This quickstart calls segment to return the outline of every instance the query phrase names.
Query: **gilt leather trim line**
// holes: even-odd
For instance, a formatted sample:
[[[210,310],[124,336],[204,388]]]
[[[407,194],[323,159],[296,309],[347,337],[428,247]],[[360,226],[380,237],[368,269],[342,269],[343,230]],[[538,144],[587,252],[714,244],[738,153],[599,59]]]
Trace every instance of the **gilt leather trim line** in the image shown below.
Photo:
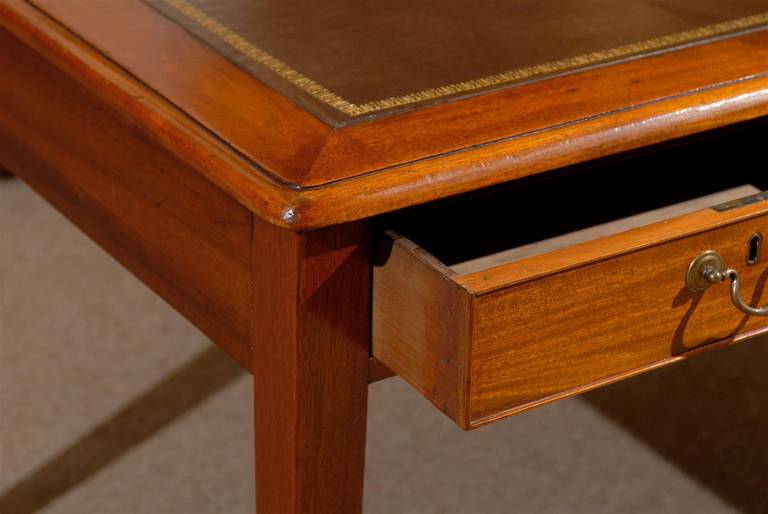
[[[638,54],[651,52],[729,33],[751,29],[768,24],[768,12],[761,13],[660,37],[553,61],[514,69],[501,73],[411,93],[403,96],[392,97],[361,104],[356,104],[347,100],[263,50],[186,0],[156,0],[179,12],[235,50],[322,102],[349,116],[358,116],[446,97],[533,78],[539,76],[571,70],[586,66],[604,63]]]

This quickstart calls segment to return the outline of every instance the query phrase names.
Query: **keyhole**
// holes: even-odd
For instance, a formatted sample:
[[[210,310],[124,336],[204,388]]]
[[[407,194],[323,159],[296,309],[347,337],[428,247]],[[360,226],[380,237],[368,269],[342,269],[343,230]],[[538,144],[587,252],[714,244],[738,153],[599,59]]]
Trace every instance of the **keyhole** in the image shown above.
[[[747,264],[750,266],[754,266],[758,261],[760,257],[760,249],[763,237],[760,233],[756,233],[751,236],[748,246]]]

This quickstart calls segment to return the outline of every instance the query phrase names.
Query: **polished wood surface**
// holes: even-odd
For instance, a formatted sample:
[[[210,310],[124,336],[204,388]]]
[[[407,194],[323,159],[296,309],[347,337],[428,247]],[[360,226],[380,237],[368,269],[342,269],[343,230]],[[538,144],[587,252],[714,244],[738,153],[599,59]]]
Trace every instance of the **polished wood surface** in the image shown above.
[[[246,368],[250,368],[248,297],[247,284],[247,251],[251,213],[230,194],[225,193],[205,178],[206,166],[221,166],[210,157],[221,159],[228,165],[224,146],[200,148],[204,143],[184,140],[185,149],[205,151],[208,161],[201,163],[200,157],[189,151],[176,153],[166,145],[175,142],[159,137],[155,130],[135,127],[130,121],[135,113],[111,90],[92,86],[85,69],[65,67],[66,73],[40,54],[47,49],[43,41],[28,41],[35,51],[11,34],[0,29],[0,63],[15,72],[0,75],[0,88],[5,92],[0,113],[0,177],[11,176],[11,168],[146,283],[230,353]],[[391,376],[391,371],[372,358],[371,381]],[[160,118],[168,108],[166,104],[147,102],[142,108]],[[132,99],[142,99],[140,89],[124,88]],[[55,35],[61,44],[71,44],[65,31]],[[94,56],[91,65],[104,65]],[[173,128],[181,134],[187,127]],[[133,219],[133,214],[140,214],[143,219]],[[186,257],[177,261],[176,253]],[[44,17],[35,20],[44,25]]]
[[[393,246],[386,238],[378,244],[374,273],[372,337],[374,355],[423,394],[438,408],[461,425],[468,424],[464,419],[467,410],[466,394],[468,353],[472,327],[467,321],[472,318],[472,297],[455,282],[456,274],[415,244],[404,238],[398,238]]]
[[[340,81],[352,105],[374,104],[374,109],[337,118],[276,82],[244,68],[141,0],[0,0],[0,163],[28,183],[254,374],[256,485],[260,513],[358,513],[361,512],[368,383],[397,372],[464,428],[472,428],[533,406],[654,368],[765,330],[762,319],[744,319],[731,306],[724,286],[716,286],[700,299],[685,292],[682,279],[686,265],[700,251],[712,247],[736,263],[743,257],[746,236],[767,229],[766,202],[717,214],[707,210],[546,254],[459,275],[414,243],[398,236],[374,250],[370,240],[388,218],[378,216],[420,204],[527,178],[541,179],[552,170],[768,116],[768,31],[756,0],[638,2],[644,14],[635,34],[619,24],[593,41],[594,25],[573,28],[579,42],[567,51],[588,52],[611,43],[636,48],[587,63],[379,108],[378,99],[403,93],[396,88],[441,89],[439,84],[551,58],[568,61],[570,54],[562,54],[567,33],[535,47],[541,55],[512,55],[501,45],[482,63],[471,56],[486,47],[481,39],[466,54],[385,56],[418,72],[399,83],[390,68],[379,76],[360,77],[359,69],[336,70],[327,56],[315,62],[318,76]],[[483,27],[509,33],[508,23],[522,20],[494,16],[494,9],[515,9],[513,4],[488,5],[469,20],[454,15],[431,27],[425,16],[411,40],[397,40],[398,48],[426,39],[442,48],[439,34],[455,31],[452,24],[479,23],[477,33],[463,33],[451,45],[483,32]],[[271,25],[265,47],[295,36],[281,31],[313,23],[296,19],[301,4],[253,3],[254,13],[270,5],[288,23]],[[310,44],[326,35],[331,48],[343,49],[352,28],[324,26],[280,58],[323,50]],[[764,298],[765,263],[744,271],[745,293],[755,303]],[[173,4],[214,10],[236,4],[170,0]],[[583,3],[557,0],[586,19],[598,19]],[[372,19],[359,25],[365,36],[373,23],[399,20],[414,4],[386,19]],[[632,47],[632,41],[661,36],[658,46]],[[525,30],[542,31],[549,25],[528,23]],[[365,8],[350,2],[348,15]],[[521,2],[534,12],[540,3]]]
[[[765,263],[750,268],[744,264],[747,240],[756,232],[764,232],[768,222],[768,204],[762,202],[723,213],[708,209],[623,233],[465,275],[456,274],[410,241],[392,232],[390,254],[374,273],[373,354],[415,387],[463,428],[470,428],[670,362],[694,348],[730,342],[768,328],[765,319],[743,316],[731,303],[726,284],[713,287],[702,296],[694,295],[686,289],[684,277],[689,263],[704,250],[714,249],[743,273],[743,295],[752,304],[764,304],[768,297],[763,291],[767,273]]]
[[[257,81],[144,3],[124,1],[94,9],[86,2],[38,0],[34,3],[89,43],[69,41],[64,46],[53,21],[45,22],[21,0],[3,0],[1,23],[25,40],[47,41],[46,56],[59,55],[57,64],[72,72],[86,64],[94,69],[90,80],[101,88],[110,83],[110,94],[124,97],[123,104],[136,123],[156,131],[182,154],[195,122],[201,127],[194,137],[208,140],[206,146],[224,141],[237,151],[221,162],[200,158],[209,177],[260,216],[276,224],[296,229],[306,229],[354,220],[537,173],[561,166],[768,114],[768,81],[765,68],[768,32],[762,30],[673,51],[500,90],[341,127],[333,128]],[[130,87],[142,88],[113,66],[95,65],[94,48],[146,85],[141,94],[126,92]],[[165,109],[165,124],[136,105],[168,100],[180,110]]]
[[[685,238],[540,279],[534,283],[521,284],[496,293],[478,296],[470,393],[472,398],[471,415],[477,425],[510,414],[526,404],[561,397],[575,389],[659,363],[692,349],[719,341],[727,341],[757,330],[768,330],[767,320],[743,315],[731,303],[727,283],[714,287],[703,295],[694,295],[685,288],[685,271],[694,257],[707,249],[716,248],[724,258],[742,271],[744,286],[743,295],[752,304],[765,304],[768,297],[763,291],[767,274],[765,265],[748,269],[744,263],[747,241],[752,234],[765,229],[768,216],[762,215],[746,222]]]
[[[212,135],[206,129],[184,115],[175,107],[124,72],[112,62],[87,45],[79,38],[53,21],[49,17],[22,1],[14,0],[0,0],[0,25],[8,36],[35,53],[53,69],[66,76],[93,95],[94,99],[109,106],[119,117],[126,120],[162,148],[215,184],[252,211],[269,219],[268,211],[283,212],[279,210],[288,200],[291,194],[281,189],[271,189],[268,185],[269,179],[253,171],[252,164],[232,151],[231,147]],[[45,88],[32,89],[27,85],[28,94],[46,96]],[[5,83],[9,87],[19,87],[10,75]],[[257,191],[259,200],[255,204],[247,200]]]
[[[14,73],[0,73],[2,100],[0,111],[0,161],[39,192],[99,244],[248,369],[250,365],[250,268],[249,257],[251,212],[157,142],[102,99],[3,30],[0,30],[0,66]]]
[[[577,71],[588,67],[721,37],[767,24],[768,9],[762,0],[700,0],[694,4],[687,0],[635,0],[621,3],[598,0],[561,0],[544,4],[537,0],[500,1],[479,3],[467,0],[362,2],[356,0],[302,1],[286,2],[263,0],[145,0],[246,71],[333,124],[358,116],[379,117],[388,111],[439,101],[557,74]]]
[[[484,251],[482,256],[451,264],[450,269],[463,277],[478,272],[475,276],[478,288],[482,288],[489,275],[488,271],[495,267],[533,257],[542,256],[596,239],[605,238],[633,229],[641,228],[662,221],[729,202],[735,199],[751,197],[763,193],[756,185],[746,184],[673,204],[605,222],[589,223],[579,222],[579,226],[589,224],[586,228],[568,231],[565,220],[561,220],[559,225],[567,231],[550,237],[542,236],[547,233],[543,222],[536,241],[520,245],[507,245],[507,248],[497,252],[491,251]],[[622,195],[616,195],[618,200],[629,203],[625,190]],[[655,197],[664,194],[657,189]],[[578,198],[578,192],[573,191],[573,195]],[[570,209],[564,209],[574,213],[574,218],[576,213]],[[590,199],[584,198],[586,204]]]
[[[362,506],[369,354],[368,349],[370,310],[369,233],[367,223],[340,226],[300,235],[255,219],[253,231],[253,353],[256,455],[256,492],[258,512],[296,514],[312,512],[317,514],[360,513]]]

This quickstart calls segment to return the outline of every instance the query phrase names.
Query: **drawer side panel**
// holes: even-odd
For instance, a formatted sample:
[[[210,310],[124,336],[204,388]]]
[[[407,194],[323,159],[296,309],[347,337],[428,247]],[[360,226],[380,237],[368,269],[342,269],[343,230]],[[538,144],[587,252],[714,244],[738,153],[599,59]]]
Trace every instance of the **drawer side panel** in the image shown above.
[[[374,268],[372,341],[374,356],[416,388],[439,409],[463,427],[467,427],[465,403],[468,341],[471,323],[471,296],[450,279],[449,271],[408,240],[401,238],[396,240],[386,251],[386,262]]]

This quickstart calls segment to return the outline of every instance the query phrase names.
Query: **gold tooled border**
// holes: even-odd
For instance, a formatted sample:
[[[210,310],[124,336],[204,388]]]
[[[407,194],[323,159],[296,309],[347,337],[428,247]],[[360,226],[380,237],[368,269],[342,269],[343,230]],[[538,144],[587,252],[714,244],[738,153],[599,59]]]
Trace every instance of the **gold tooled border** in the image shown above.
[[[354,104],[335,93],[264,51],[185,0],[160,0],[165,4],[186,16],[233,48],[324,103],[350,116],[356,116],[467,92],[546,74],[554,73],[582,66],[594,64],[635,54],[657,50],[727,33],[756,27],[768,23],[768,12],[761,13],[661,37],[554,61],[515,69],[505,72],[480,78],[424,90],[397,97],[392,97],[363,104]]]

